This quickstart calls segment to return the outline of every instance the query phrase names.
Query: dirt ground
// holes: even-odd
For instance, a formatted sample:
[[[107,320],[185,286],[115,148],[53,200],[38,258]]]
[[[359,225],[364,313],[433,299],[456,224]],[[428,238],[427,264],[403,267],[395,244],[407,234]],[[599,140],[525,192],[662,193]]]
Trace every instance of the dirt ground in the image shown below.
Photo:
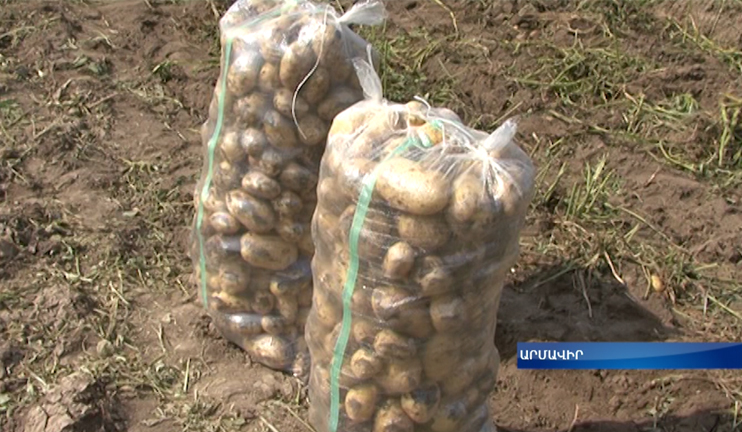
[[[417,94],[456,110],[470,125],[490,130],[510,116],[520,117],[519,141],[539,167],[538,190],[522,241],[522,256],[503,297],[496,340],[504,361],[490,407],[500,431],[623,432],[730,432],[742,429],[742,375],[724,371],[518,371],[515,344],[519,341],[742,341],[742,42],[742,1],[581,0],[488,1],[482,0],[389,0],[390,19],[384,28],[358,30],[384,53],[384,82],[390,99],[404,101]],[[12,432],[71,431],[305,431],[306,393],[297,380],[254,364],[245,354],[219,337],[199,304],[186,251],[192,214],[192,191],[200,173],[202,152],[199,134],[219,70],[216,22],[225,2],[0,0],[0,381],[0,430]]]

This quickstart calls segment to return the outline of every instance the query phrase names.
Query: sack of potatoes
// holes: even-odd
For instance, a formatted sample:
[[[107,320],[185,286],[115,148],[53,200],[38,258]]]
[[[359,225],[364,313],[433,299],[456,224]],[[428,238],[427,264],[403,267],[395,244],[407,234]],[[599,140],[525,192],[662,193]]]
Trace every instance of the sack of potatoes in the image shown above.
[[[315,208],[319,165],[331,122],[336,114],[364,97],[352,60],[379,56],[368,43],[348,28],[352,24],[379,24],[385,17],[384,5],[378,1],[367,1],[358,4],[341,16],[330,6],[303,0],[237,0],[219,22],[222,48],[221,69],[212,99],[208,119],[201,128],[205,151],[203,172],[195,190],[195,216],[191,246],[195,278],[202,300],[216,327],[226,339],[243,348],[256,363],[306,379],[310,359],[304,341],[304,326],[312,300],[311,260],[314,251],[309,224]]]
[[[529,157],[514,143],[515,123],[509,120],[491,134],[465,127],[459,117],[450,110],[414,101],[404,104],[383,100],[380,94],[381,84],[369,66],[359,67],[369,98],[342,111],[332,122],[318,180],[318,205],[311,225],[316,250],[312,263],[314,284],[313,301],[306,324],[306,340],[312,360],[309,382],[309,422],[319,432],[483,432],[496,430],[486,403],[498,373],[499,355],[494,343],[498,307],[504,282],[519,253],[519,237],[533,193],[535,169]]]

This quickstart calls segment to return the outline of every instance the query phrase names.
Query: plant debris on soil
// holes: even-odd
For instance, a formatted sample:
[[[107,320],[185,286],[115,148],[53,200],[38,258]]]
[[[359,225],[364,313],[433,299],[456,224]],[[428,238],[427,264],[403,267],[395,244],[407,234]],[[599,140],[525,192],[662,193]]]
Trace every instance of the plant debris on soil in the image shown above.
[[[469,125],[490,131],[509,117],[519,118],[518,141],[539,167],[538,189],[522,240],[522,254],[503,295],[496,341],[504,359],[490,408],[501,432],[742,431],[742,375],[726,371],[529,371],[516,369],[517,341],[741,341],[742,332],[742,1],[588,0],[487,1],[483,0],[388,0],[389,20],[383,27],[357,29],[383,53],[383,79],[388,98],[402,103],[417,95],[455,110]],[[191,278],[192,265],[187,254],[195,186],[202,164],[201,128],[219,71],[218,18],[230,2],[158,0],[82,1],[0,0],[0,430],[9,432],[132,431],[308,431],[305,388],[295,379],[252,363],[247,355],[220,337],[200,305]]]

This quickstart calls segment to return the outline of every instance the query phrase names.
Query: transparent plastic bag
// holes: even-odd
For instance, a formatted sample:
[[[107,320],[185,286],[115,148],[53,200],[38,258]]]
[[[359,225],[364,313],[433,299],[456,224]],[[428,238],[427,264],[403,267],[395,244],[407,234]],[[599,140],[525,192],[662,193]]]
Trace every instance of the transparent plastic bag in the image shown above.
[[[497,312],[504,282],[519,253],[519,237],[533,193],[535,169],[529,157],[514,143],[515,121],[509,120],[491,134],[465,127],[452,111],[415,101],[399,105],[382,99],[380,81],[368,64],[360,63],[367,98],[337,115],[332,125],[319,174],[318,203],[311,226],[316,250],[312,263],[314,282],[313,303],[306,325],[306,339],[312,359],[309,381],[309,422],[319,432],[495,432],[486,401],[495,384],[500,358],[494,343]]]
[[[196,211],[193,224],[191,253],[195,269],[194,273],[203,303],[209,311],[215,325],[226,338],[246,350],[255,362],[305,378],[309,363],[303,328],[311,303],[312,292],[311,259],[314,252],[309,225],[316,205],[316,187],[319,165],[331,121],[338,112],[363,98],[363,93],[352,62],[352,58],[377,55],[364,40],[349,29],[350,23],[377,24],[385,18],[384,5],[378,1],[360,2],[341,17],[331,6],[302,0],[237,0],[220,20],[222,52],[221,70],[212,99],[208,120],[202,126],[202,138],[205,149],[204,167],[194,195]]]

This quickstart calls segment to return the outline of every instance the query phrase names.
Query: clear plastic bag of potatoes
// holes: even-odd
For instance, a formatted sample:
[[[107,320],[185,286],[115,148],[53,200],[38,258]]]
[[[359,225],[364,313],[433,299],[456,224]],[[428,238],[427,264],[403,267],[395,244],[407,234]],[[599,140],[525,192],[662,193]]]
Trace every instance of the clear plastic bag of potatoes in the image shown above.
[[[519,237],[533,193],[535,169],[529,157],[513,141],[516,125],[511,119],[490,134],[466,127],[452,111],[415,101],[402,105],[382,99],[379,79],[368,64],[358,63],[368,98],[341,112],[332,123],[318,181],[318,202],[311,226],[316,250],[312,264],[314,282],[313,303],[306,325],[306,339],[312,359],[309,381],[310,423],[319,432],[496,432],[487,404],[499,367],[499,355],[494,343],[497,312],[504,282],[519,253]]]
[[[364,97],[351,59],[378,55],[370,45],[347,27],[352,24],[378,24],[384,20],[386,11],[380,1],[361,1],[341,17],[331,6],[302,0],[237,0],[220,20],[222,54],[220,75],[213,95],[208,119],[202,127],[202,138],[205,149],[204,167],[195,192],[195,214],[191,247],[195,276],[202,300],[218,330],[229,340],[243,348],[257,363],[307,379],[309,358],[304,338],[304,325],[312,300],[311,260],[314,250],[309,225],[316,205],[316,188],[320,159],[323,153],[330,124],[336,114]]]

